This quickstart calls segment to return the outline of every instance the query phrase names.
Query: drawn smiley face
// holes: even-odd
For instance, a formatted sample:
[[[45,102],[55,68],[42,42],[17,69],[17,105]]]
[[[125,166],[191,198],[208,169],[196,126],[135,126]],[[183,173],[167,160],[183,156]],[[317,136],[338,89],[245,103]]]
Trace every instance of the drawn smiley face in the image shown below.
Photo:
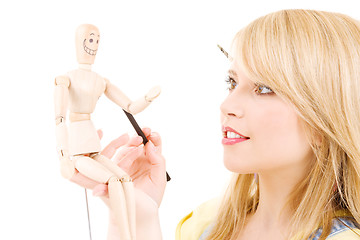
[[[99,44],[100,37],[99,33],[93,30],[93,31],[90,32],[83,41],[83,48],[86,53],[90,55],[95,56],[97,52],[98,48],[98,44]]]
[[[99,45],[100,37],[100,33],[97,27],[91,24],[82,24],[77,28],[75,37],[76,55],[78,63],[85,64],[93,64],[96,56]]]

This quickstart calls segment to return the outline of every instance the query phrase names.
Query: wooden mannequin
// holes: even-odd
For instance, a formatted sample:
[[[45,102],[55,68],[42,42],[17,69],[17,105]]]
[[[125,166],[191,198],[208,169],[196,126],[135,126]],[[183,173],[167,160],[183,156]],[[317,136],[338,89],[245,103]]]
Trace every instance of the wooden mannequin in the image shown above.
[[[136,230],[134,189],[132,181],[128,175],[113,162],[100,154],[101,149],[100,140],[94,127],[90,117],[95,108],[98,99],[104,92],[107,97],[129,113],[135,114],[144,110],[160,93],[160,87],[153,87],[144,97],[133,102],[115,86],[106,79],[91,70],[91,66],[94,62],[98,48],[100,37],[98,28],[93,25],[88,24],[84,24],[79,26],[76,32],[76,46],[77,60],[79,64],[79,68],[69,72],[65,75],[56,77],[55,82],[55,112],[57,147],[60,163],[62,176],[69,179],[74,175],[76,170],[88,177],[96,181],[108,184],[110,204],[110,206],[115,213],[120,232],[124,240],[135,240],[135,234]],[[66,117],[68,109],[70,123],[66,125]]]

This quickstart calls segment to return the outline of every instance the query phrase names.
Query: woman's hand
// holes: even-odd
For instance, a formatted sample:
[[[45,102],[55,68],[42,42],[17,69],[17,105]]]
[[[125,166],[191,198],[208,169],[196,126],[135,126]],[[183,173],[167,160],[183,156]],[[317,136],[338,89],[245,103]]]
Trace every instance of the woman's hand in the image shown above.
[[[148,127],[142,130],[149,141],[144,147],[142,143],[142,138],[139,136],[132,137],[127,143],[127,144],[120,149],[114,160],[120,168],[121,168],[133,179],[134,187],[147,195],[160,207],[166,184],[166,179],[165,160],[161,153],[161,139],[159,134],[151,131]],[[124,137],[120,137],[112,142],[102,151],[102,155],[111,158],[119,147],[123,145],[123,141]],[[94,186],[93,194],[97,196],[107,196],[107,186],[102,184]]]
[[[161,203],[166,184],[166,179],[165,160],[161,154],[161,139],[158,133],[152,133],[148,127],[142,130],[149,141],[144,147],[141,136],[136,136],[130,139],[127,144],[120,149],[114,160],[120,168],[122,168],[133,180],[135,189],[136,209],[136,231],[137,239],[141,240],[146,239],[154,239],[158,240],[162,239],[158,213],[158,209]],[[118,239],[120,235],[119,231],[114,220],[114,216],[110,207],[110,218],[108,232],[108,240]],[[122,144],[121,137],[108,145],[101,153],[109,158],[113,156],[116,151]],[[96,186],[93,190],[93,194],[101,197],[105,203],[109,206],[106,185],[101,184]]]

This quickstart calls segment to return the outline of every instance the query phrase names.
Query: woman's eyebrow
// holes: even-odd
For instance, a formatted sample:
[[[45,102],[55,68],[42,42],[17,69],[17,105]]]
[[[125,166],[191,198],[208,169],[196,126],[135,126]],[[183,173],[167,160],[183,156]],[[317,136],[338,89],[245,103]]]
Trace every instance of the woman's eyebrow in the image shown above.
[[[235,71],[231,69],[227,71],[229,72],[228,73],[233,76],[237,77],[237,75]]]

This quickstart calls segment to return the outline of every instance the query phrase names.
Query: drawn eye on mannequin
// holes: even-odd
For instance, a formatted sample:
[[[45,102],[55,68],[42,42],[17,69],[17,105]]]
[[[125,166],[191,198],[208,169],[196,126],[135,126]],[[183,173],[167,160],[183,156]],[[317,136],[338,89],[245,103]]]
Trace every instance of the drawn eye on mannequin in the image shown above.
[[[92,43],[95,41],[94,36],[95,38],[95,34],[93,33],[91,33],[90,36],[89,42]],[[96,44],[100,43],[99,42],[99,39],[97,39],[96,40]],[[100,37],[98,34],[98,38]]]
[[[255,94],[260,95],[265,95],[272,94],[274,93],[272,89],[262,84],[258,83],[254,83],[254,88]],[[228,86],[227,88],[229,91],[230,92],[233,90],[235,90],[237,86],[237,83],[235,79],[228,75],[225,80]]]

